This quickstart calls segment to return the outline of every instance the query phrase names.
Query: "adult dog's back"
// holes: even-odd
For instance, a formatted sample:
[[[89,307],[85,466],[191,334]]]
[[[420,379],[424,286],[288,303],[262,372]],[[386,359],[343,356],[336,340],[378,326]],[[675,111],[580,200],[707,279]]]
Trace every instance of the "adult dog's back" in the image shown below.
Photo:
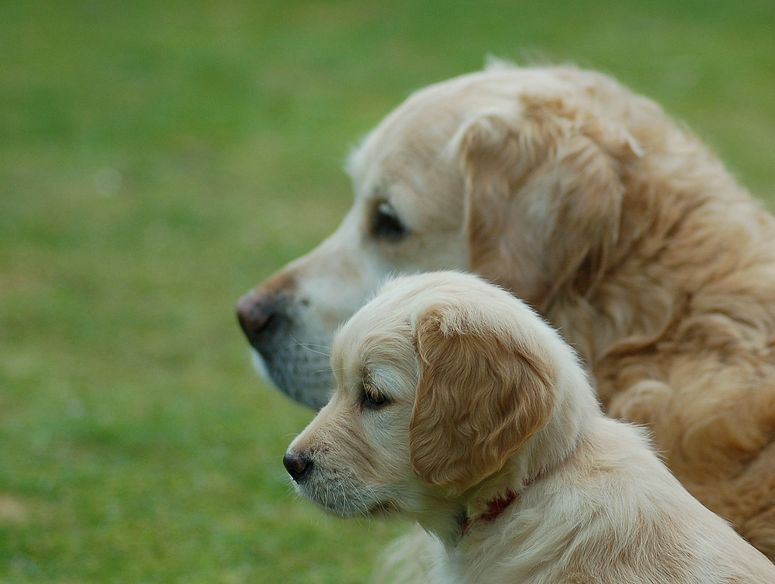
[[[574,272],[582,286],[563,286],[556,295],[544,300],[544,312],[584,354],[597,382],[598,394],[610,415],[648,425],[668,465],[690,491],[712,509],[733,522],[739,531],[772,559],[775,555],[775,221],[730,176],[721,163],[695,138],[679,128],[651,103],[622,91],[612,82],[593,75],[595,87],[606,87],[617,107],[610,107],[606,116],[614,126],[625,129],[639,147],[638,156],[610,157],[617,168],[617,186],[609,190],[621,198],[606,209],[616,236],[601,233],[603,248],[594,262],[586,255],[587,266],[597,264],[598,279],[588,284],[584,268]],[[589,74],[567,72],[582,79]]]

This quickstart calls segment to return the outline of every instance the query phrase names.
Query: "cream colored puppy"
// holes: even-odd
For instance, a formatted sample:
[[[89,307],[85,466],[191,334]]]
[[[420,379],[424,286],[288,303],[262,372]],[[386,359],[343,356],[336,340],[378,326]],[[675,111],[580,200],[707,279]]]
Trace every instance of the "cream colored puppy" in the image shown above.
[[[589,382],[570,347],[528,307],[508,293],[473,276],[452,272],[439,272],[396,279],[384,286],[380,294],[352,317],[334,339],[332,361],[337,386],[331,400],[290,446],[283,461],[301,494],[340,516],[405,514],[438,538],[434,574],[437,582],[690,583],[775,583],[775,566],[687,492],[656,457],[641,430],[603,417]]]

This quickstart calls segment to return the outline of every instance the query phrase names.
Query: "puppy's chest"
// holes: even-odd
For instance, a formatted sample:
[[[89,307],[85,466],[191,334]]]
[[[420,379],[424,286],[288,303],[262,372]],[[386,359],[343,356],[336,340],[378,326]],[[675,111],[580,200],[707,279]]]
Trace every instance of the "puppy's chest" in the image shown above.
[[[472,584],[503,581],[522,583],[542,581],[534,577],[541,571],[541,562],[534,561],[536,556],[526,557],[520,553],[519,547],[511,544],[500,535],[494,534],[489,537],[477,537],[478,533],[465,536],[457,546],[447,549],[437,563],[437,569],[432,582],[439,584]]]

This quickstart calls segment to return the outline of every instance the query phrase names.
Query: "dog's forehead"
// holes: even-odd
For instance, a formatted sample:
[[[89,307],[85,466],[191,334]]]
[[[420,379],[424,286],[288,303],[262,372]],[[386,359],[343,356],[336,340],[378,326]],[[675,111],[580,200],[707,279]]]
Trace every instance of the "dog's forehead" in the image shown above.
[[[384,197],[390,186],[403,185],[397,191],[425,197],[462,190],[458,148],[459,133],[469,123],[484,113],[518,106],[518,96],[527,91],[543,91],[560,83],[557,75],[542,71],[511,68],[474,73],[432,85],[413,94],[382,120],[350,154],[345,167],[352,179],[357,201],[365,202],[376,196]],[[440,201],[448,199],[433,196]],[[456,215],[448,219],[458,220]]]
[[[495,292],[495,288],[487,285],[479,278],[471,274],[446,271],[403,276],[389,280],[382,286],[377,295],[362,307],[342,328],[335,338],[334,344],[351,350],[367,342],[374,342],[377,337],[403,336],[410,335],[414,329],[418,317],[436,303],[467,297],[473,301],[480,296],[486,298]]]
[[[411,104],[402,106],[387,117],[378,127],[374,129],[351,155],[347,161],[346,168],[353,180],[357,191],[367,193],[380,183],[391,182],[399,177],[404,177],[411,168],[426,168],[435,162],[462,122],[463,116],[457,111],[453,103],[449,101],[431,109],[424,104]]]
[[[414,93],[384,118],[380,124],[366,136],[362,142],[351,154],[345,167],[356,182],[365,182],[370,171],[376,166],[390,168],[392,161],[403,167],[409,162],[425,165],[440,153],[466,119],[480,109],[485,108],[494,100],[501,99],[506,88],[513,89],[522,76],[521,70],[515,68],[507,70],[478,72],[431,85]]]
[[[341,372],[351,372],[359,370],[373,361],[388,358],[400,353],[404,353],[406,348],[413,345],[411,340],[415,317],[418,310],[418,290],[400,286],[382,292],[363,307],[348,321],[341,328],[335,336],[332,346],[333,367],[338,367]]]
[[[401,334],[406,327],[410,314],[409,307],[401,304],[401,299],[404,295],[400,291],[396,294],[386,294],[380,295],[360,309],[342,328],[335,339],[335,344],[344,349],[349,348],[351,353],[356,348],[368,342],[374,342],[376,338],[382,336],[386,337]]]

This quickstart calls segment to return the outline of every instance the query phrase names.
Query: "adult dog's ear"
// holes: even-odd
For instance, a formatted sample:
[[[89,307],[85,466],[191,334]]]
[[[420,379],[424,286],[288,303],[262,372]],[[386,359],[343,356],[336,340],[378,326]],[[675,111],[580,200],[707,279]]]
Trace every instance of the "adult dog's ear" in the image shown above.
[[[544,426],[550,417],[553,405],[552,372],[547,362],[512,335],[480,324],[475,327],[461,318],[457,307],[433,308],[419,320],[417,331],[417,348],[420,364],[420,374],[410,426],[411,461],[416,474],[428,483],[460,491],[467,489],[503,467],[508,458],[517,452],[527,439]]]
[[[599,281],[618,242],[620,214],[625,188],[620,177],[624,161],[638,155],[638,147],[628,133],[559,97],[524,96],[473,120],[462,129],[457,139],[466,181],[465,220],[469,241],[471,269],[510,289],[539,309],[545,309],[559,289],[569,286],[579,294],[588,294]]]

